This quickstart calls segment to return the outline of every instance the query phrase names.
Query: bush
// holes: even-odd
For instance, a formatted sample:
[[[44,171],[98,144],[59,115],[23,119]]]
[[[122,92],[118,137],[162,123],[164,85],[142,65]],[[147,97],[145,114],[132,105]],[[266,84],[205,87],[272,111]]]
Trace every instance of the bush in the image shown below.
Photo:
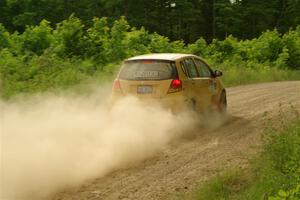
[[[0,22],[0,51],[5,48],[8,48],[9,46],[9,39],[10,35],[3,25]]]
[[[114,23],[112,28],[111,29],[110,47],[109,48],[110,52],[110,56],[114,62],[115,61],[120,60],[125,58],[126,56],[126,52],[127,50],[125,45],[125,41],[127,31],[130,27],[128,23],[123,16],[120,20],[116,20]]]
[[[49,24],[51,24],[47,21],[45,20],[41,21],[41,22],[39,26],[27,26],[23,34],[20,35],[21,49],[21,54],[32,53],[36,54],[37,55],[42,55],[44,51],[50,47],[54,40],[52,33],[52,29]]]
[[[207,55],[207,45],[206,41],[202,38],[200,38],[193,44],[188,45],[187,50],[188,48],[188,51],[192,54],[198,55],[204,57]]]
[[[283,39],[286,49],[288,49],[289,55],[289,57],[287,61],[287,66],[292,69],[300,69],[300,27],[299,25],[295,31],[291,31],[284,35],[283,38]]]
[[[151,38],[149,46],[150,52],[154,53],[158,53],[171,52],[172,50],[169,39],[166,37],[160,35],[156,33],[155,33],[151,35]]]
[[[265,32],[257,39],[239,41],[231,35],[222,41],[216,39],[209,45],[202,37],[193,44],[185,45],[183,41],[171,41],[167,38],[156,33],[151,34],[143,28],[139,29],[130,26],[123,16],[109,25],[107,18],[94,18],[91,27],[85,27],[81,21],[72,14],[69,18],[57,24],[55,29],[51,29],[50,22],[44,20],[37,26],[28,26],[23,33],[8,33],[3,25],[0,25],[0,64],[1,82],[3,90],[2,95],[6,97],[12,96],[20,92],[42,91],[57,87],[70,86],[104,71],[111,73],[117,69],[115,63],[119,63],[125,58],[141,54],[175,52],[196,54],[204,57],[212,64],[213,68],[220,68],[225,72],[224,80],[226,84],[232,85],[279,80],[300,79],[299,72],[287,69],[300,69],[300,26],[282,36],[275,30]]]
[[[84,30],[83,31],[84,26],[81,22],[80,19],[76,18],[73,14],[68,19],[63,21],[57,25],[56,29],[54,30],[53,34],[55,41],[52,46],[54,52],[62,58],[66,57],[81,56],[84,54]]]
[[[272,62],[276,60],[282,51],[284,47],[284,43],[280,35],[277,31],[276,29],[273,31],[268,31],[264,33],[258,38],[256,42],[252,44],[253,49],[251,53],[256,56],[254,58],[259,62],[263,63],[266,62]]]
[[[87,30],[87,37],[85,43],[85,50],[86,48],[85,57],[87,58],[91,58],[96,61],[100,63],[105,63],[109,62],[108,55],[109,57],[108,52],[110,47],[109,40],[110,35],[109,34],[110,29],[108,26],[107,22],[107,18],[103,18],[99,19],[100,18],[94,18],[93,21],[93,26],[88,29]]]
[[[232,58],[236,52],[238,43],[237,39],[232,36],[230,36],[225,39],[226,40],[221,41],[214,39],[212,43],[208,46],[208,56],[212,57],[215,62],[220,63],[224,62],[224,61]]]
[[[141,30],[137,30],[134,28],[132,28],[130,32],[127,33],[125,41],[125,45],[127,50],[126,55],[126,57],[130,57],[142,54],[146,54],[151,52],[150,51],[148,47],[148,45],[150,42],[150,36],[148,32],[143,28],[139,29]]]

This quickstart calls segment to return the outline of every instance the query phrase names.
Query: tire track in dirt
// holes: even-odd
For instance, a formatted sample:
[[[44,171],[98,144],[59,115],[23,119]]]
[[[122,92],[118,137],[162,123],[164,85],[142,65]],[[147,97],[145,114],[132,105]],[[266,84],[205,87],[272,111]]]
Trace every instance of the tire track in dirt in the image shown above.
[[[257,152],[261,143],[261,135],[264,130],[265,125],[270,118],[274,121],[278,120],[278,114],[284,115],[285,118],[292,117],[295,110],[300,110],[300,81],[292,81],[288,82],[278,82],[240,86],[227,89],[228,103],[228,110],[229,116],[227,121],[223,126],[216,129],[204,130],[202,128],[194,129],[187,137],[174,142],[159,154],[137,165],[118,170],[104,177],[94,180],[79,187],[57,194],[52,200],[71,200],[119,199],[133,199],[146,200],[167,199],[179,193],[191,191],[201,182],[221,171],[231,167],[237,167],[242,168],[247,166],[249,157]]]

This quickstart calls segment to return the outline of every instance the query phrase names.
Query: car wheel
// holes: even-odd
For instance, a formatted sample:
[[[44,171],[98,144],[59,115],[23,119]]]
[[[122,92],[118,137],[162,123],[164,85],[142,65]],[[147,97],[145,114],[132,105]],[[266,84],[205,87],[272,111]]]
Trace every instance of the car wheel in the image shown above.
[[[226,92],[223,90],[220,96],[219,104],[218,108],[219,106],[219,111],[223,113],[225,113],[227,109],[227,101]]]

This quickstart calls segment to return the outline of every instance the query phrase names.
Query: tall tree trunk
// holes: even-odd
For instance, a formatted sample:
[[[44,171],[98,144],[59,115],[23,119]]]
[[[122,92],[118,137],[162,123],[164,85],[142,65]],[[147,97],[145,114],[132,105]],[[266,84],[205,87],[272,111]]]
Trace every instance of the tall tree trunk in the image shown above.
[[[287,1],[285,0],[280,1],[282,2],[281,9],[280,13],[277,19],[276,20],[275,26],[277,29],[280,25],[280,21],[281,23],[283,19],[287,8]]]
[[[216,36],[216,15],[215,4],[215,0],[213,0],[212,5],[212,30],[213,38],[217,37]]]

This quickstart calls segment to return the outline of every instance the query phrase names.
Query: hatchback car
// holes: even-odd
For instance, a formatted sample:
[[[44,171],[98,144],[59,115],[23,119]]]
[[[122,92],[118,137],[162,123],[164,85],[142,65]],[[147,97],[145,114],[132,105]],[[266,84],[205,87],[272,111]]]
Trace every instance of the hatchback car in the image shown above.
[[[227,106],[226,91],[220,77],[222,76],[222,72],[217,70],[213,71],[209,65],[201,58],[197,56],[189,54],[159,53],[161,54],[151,54],[138,56],[130,58],[124,61],[122,66],[114,82],[112,94],[113,101],[128,95],[133,95],[141,99],[157,101],[170,108],[174,111],[179,111],[188,107],[196,111],[201,112],[208,111],[212,109],[216,109],[219,111],[225,111]]]

